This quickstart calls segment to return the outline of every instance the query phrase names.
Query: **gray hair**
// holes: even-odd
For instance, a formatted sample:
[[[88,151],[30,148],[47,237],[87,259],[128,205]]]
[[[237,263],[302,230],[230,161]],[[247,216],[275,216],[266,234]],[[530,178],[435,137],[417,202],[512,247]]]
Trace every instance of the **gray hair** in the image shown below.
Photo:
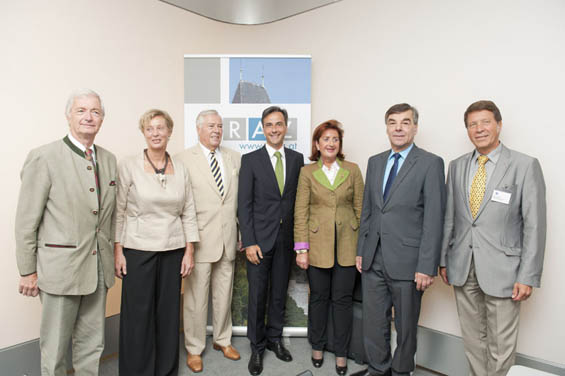
[[[76,98],[80,97],[91,96],[98,98],[101,106],[102,115],[105,116],[105,110],[103,102],[99,94],[92,90],[87,88],[82,88],[84,89],[79,89],[75,90],[69,95],[66,106],[65,113],[68,116],[70,116],[71,110],[74,102]]]
[[[200,112],[197,116],[196,121],[196,125],[199,129],[200,128],[204,121],[204,118],[207,116],[212,115],[216,115],[221,117],[217,110],[212,109],[208,109],[210,110],[204,110]]]

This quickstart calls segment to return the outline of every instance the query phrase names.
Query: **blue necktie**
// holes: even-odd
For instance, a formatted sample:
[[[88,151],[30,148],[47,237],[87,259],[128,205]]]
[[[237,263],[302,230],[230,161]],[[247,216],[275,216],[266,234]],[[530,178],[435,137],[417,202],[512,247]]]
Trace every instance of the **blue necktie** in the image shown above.
[[[397,174],[398,168],[398,162],[400,158],[400,154],[396,153],[392,156],[395,160],[391,169],[386,183],[384,192],[383,197],[383,201],[386,201],[389,192],[395,178]]]

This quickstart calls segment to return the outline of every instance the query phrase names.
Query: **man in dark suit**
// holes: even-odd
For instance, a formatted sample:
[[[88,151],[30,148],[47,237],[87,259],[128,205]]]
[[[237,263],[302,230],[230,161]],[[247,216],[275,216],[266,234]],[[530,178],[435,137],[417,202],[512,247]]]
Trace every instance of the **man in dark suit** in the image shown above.
[[[422,294],[432,284],[438,268],[441,244],[445,198],[444,162],[441,158],[415,146],[413,141],[418,129],[418,111],[406,103],[392,106],[385,114],[386,127],[392,150],[388,150],[369,159],[367,170],[356,262],[358,270],[362,273],[364,331],[364,344],[369,368],[353,375],[408,375],[415,369],[414,358],[416,350],[416,337]],[[390,339],[392,308],[394,306],[394,318],[397,337],[397,349],[391,358]]]
[[[249,286],[248,299],[248,318],[247,335],[250,340],[252,352],[248,367],[250,374],[258,375],[263,371],[262,358],[265,347],[274,352],[279,359],[287,362],[292,360],[292,356],[282,343],[281,338],[284,321],[284,314],[290,268],[293,252],[294,207],[298,178],[304,159],[302,154],[284,147],[283,143],[287,130],[288,116],[286,110],[272,105],[262,113],[262,127],[267,141],[265,146],[260,149],[242,156],[239,180],[238,199],[238,215],[243,247],[247,257],[247,274]],[[269,308],[267,324],[265,327],[265,315],[267,300]]]

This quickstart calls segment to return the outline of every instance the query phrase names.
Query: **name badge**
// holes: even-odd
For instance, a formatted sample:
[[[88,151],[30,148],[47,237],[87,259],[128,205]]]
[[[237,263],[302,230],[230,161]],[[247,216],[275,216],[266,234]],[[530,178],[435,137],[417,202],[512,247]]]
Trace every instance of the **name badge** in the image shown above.
[[[509,204],[511,197],[512,193],[498,190],[494,190],[491,200],[497,202],[505,204]]]

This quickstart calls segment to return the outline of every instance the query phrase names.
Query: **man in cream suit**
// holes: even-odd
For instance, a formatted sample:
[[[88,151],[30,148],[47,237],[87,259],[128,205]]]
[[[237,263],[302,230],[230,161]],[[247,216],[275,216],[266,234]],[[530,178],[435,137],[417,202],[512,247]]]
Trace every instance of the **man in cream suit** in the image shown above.
[[[16,252],[19,271],[21,275],[19,290],[24,296],[40,296],[43,306],[40,330],[41,374],[45,376],[62,376],[67,374],[66,355],[69,344],[72,338],[73,366],[77,375],[98,375],[99,359],[104,347],[104,327],[107,289],[114,285],[113,258],[112,217],[115,205],[116,161],[113,154],[93,143],[104,119],[104,108],[99,95],[90,90],[81,90],[73,93],[67,102],[66,115],[69,125],[69,134],[64,138],[30,151],[21,173],[21,187],[16,217]]]
[[[185,165],[191,177],[199,231],[200,242],[195,244],[195,267],[187,279],[184,294],[184,322],[185,344],[188,353],[187,365],[194,372],[201,372],[203,368],[201,354],[205,348],[208,303],[210,288],[212,293],[213,317],[213,347],[217,350],[221,350],[226,358],[233,360],[241,359],[239,353],[231,344],[232,327],[231,310],[234,270],[238,232],[236,219],[238,178],[241,156],[236,151],[220,146],[222,138],[222,119],[216,110],[206,110],[197,115],[196,124],[199,143],[181,153],[178,157]]]
[[[401,103],[390,107],[385,115],[386,131],[392,148],[370,158],[368,163],[356,260],[357,267],[362,276],[364,346],[369,366],[367,370],[356,373],[351,376],[369,376],[378,375],[407,376],[415,369],[414,358],[417,346],[416,339],[422,295],[432,283],[437,271],[440,256],[445,202],[444,163],[440,157],[417,147],[413,142],[418,129],[418,111],[407,103]],[[390,345],[392,307],[394,307],[394,319],[397,336],[397,348],[392,356]]]
[[[509,149],[499,141],[502,124],[500,111],[492,101],[479,101],[470,105],[464,115],[468,136],[475,147],[474,151],[466,154],[451,162],[449,168],[447,186],[448,193],[440,268],[440,274],[444,282],[454,285],[454,289],[465,349],[472,375],[484,376],[505,375],[514,362],[518,330],[520,302],[526,300],[532,294],[532,288],[540,286],[545,245],[546,223],[545,185],[542,170],[537,159]]]

